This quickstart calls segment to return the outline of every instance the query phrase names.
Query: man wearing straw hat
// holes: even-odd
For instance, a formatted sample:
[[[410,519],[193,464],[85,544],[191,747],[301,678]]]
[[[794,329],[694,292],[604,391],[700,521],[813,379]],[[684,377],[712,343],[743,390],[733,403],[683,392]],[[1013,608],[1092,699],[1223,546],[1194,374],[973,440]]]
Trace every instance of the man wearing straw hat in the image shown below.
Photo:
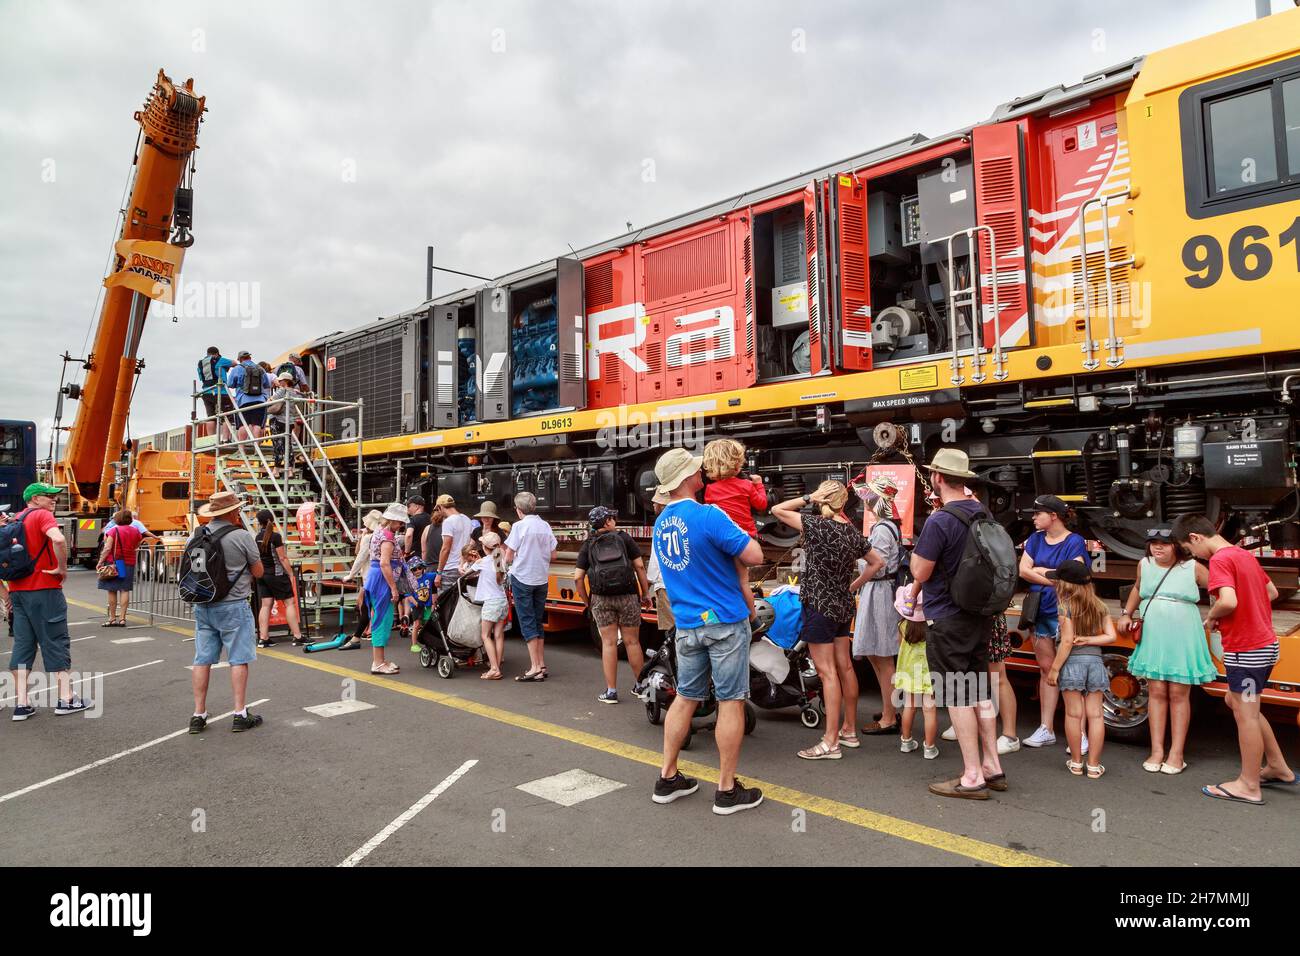
[[[657,492],[670,499],[655,522],[652,545],[677,623],[676,646],[679,666],[677,692],[664,723],[664,762],[651,799],[664,805],[696,791],[698,782],[678,772],[677,758],[698,705],[710,696],[710,682],[719,705],[715,735],[720,757],[720,774],[712,812],[728,815],[758,806],[763,801],[760,789],[745,787],[735,776],[744,730],[744,705],[749,689],[749,612],[735,562],[749,567],[763,563],[762,547],[715,505],[701,505],[695,498],[704,485],[701,474],[703,458],[678,447],[663,454],[656,463]]]
[[[928,624],[927,659],[936,679],[935,693],[939,703],[947,705],[961,750],[964,767],[961,777],[929,786],[930,792],[940,796],[987,801],[990,790],[1003,791],[1009,788],[998,757],[996,716],[989,679],[988,641],[993,619],[961,610],[952,598],[949,585],[961,561],[968,533],[967,525],[944,508],[959,509],[974,517],[987,511],[966,486],[979,478],[970,469],[967,453],[953,448],[942,448],[927,467],[930,483],[941,505],[928,516],[915,545],[910,565],[914,579],[909,596],[913,607],[924,585],[922,607]]]
[[[206,730],[208,714],[206,706],[211,667],[219,662],[223,648],[229,664],[234,713],[231,731],[242,732],[262,724],[262,717],[249,712],[246,705],[249,664],[255,659],[255,627],[250,602],[253,579],[263,577],[263,565],[256,541],[251,532],[233,523],[241,506],[240,498],[230,491],[217,491],[198,511],[199,516],[211,519],[207,526],[209,534],[219,534],[230,589],[220,601],[194,605],[195,631],[195,655],[192,671],[192,684],[195,706],[189,727],[191,735]]]

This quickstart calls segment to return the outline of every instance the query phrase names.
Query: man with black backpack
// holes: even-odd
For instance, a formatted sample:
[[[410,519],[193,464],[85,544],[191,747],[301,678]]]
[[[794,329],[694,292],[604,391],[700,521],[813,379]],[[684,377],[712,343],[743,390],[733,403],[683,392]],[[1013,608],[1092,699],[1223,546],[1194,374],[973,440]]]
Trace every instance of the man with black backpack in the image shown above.
[[[1005,791],[1008,784],[998,758],[996,715],[989,678],[989,639],[994,615],[1006,609],[1014,592],[1017,559],[1011,538],[979,501],[966,495],[966,484],[979,478],[970,470],[968,456],[958,449],[940,449],[927,467],[930,482],[942,505],[926,518],[910,562],[914,581],[910,594],[913,604],[920,593],[927,626],[926,649],[938,703],[948,707],[962,753],[964,769],[960,778],[930,785],[930,792],[942,796],[987,801],[990,790]]]
[[[234,713],[232,731],[240,732],[260,726],[262,718],[247,712],[248,665],[255,659],[255,625],[250,605],[252,582],[264,574],[258,545],[251,532],[232,522],[242,505],[237,495],[227,491],[217,491],[197,513],[212,519],[191,537],[182,556],[179,585],[182,597],[194,605],[195,631],[195,656],[191,674],[195,705],[188,732],[199,734],[207,727],[206,701],[211,667],[219,662],[224,647],[230,668]]]
[[[606,689],[597,699],[602,703],[615,704],[619,703],[616,685],[618,657],[618,640],[621,633],[629,664],[635,677],[641,673],[644,659],[639,640],[642,607],[649,602],[650,588],[640,548],[628,534],[616,528],[616,512],[604,506],[597,506],[588,513],[592,533],[583,544],[577,557],[575,580],[576,588],[601,636],[602,660]],[[633,696],[642,696],[639,680],[633,687]]]
[[[256,440],[262,437],[267,405],[274,386],[270,376],[251,357],[251,353],[245,350],[238,353],[238,363],[231,367],[227,376],[227,384],[235,395],[235,403],[242,426],[240,430],[242,438]]]
[[[205,356],[198,361],[196,368],[200,389],[200,395],[208,418],[214,417],[219,409],[224,412],[232,412],[234,408],[225,386],[228,373],[233,364],[229,359],[223,356],[218,346],[210,346],[206,351]],[[204,426],[203,434],[211,434],[216,431],[215,426],[211,428]],[[225,440],[229,434],[224,434],[220,437]],[[230,432],[228,425],[224,432]]]
[[[0,594],[10,615],[14,644],[10,662],[16,684],[16,706],[11,720],[22,721],[36,714],[28,695],[28,676],[39,648],[46,672],[55,676],[59,692],[54,714],[65,715],[87,710],[87,704],[72,691],[70,668],[70,639],[67,621],[67,603],[62,589],[67,573],[67,546],[54,514],[59,488],[38,482],[26,486],[22,496],[27,507],[0,534]]]

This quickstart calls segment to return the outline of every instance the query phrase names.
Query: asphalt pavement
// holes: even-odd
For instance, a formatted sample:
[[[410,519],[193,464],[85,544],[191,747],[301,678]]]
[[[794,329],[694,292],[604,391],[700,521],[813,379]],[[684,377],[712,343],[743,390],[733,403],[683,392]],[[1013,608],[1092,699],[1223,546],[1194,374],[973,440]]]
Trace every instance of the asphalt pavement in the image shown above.
[[[260,654],[251,671],[249,698],[265,725],[244,734],[230,733],[229,670],[213,669],[207,732],[190,736],[192,639],[179,621],[106,630],[93,574],[74,571],[68,582],[74,669],[98,695],[98,716],[56,716],[48,706],[27,722],[12,722],[11,684],[0,695],[0,865],[671,865],[1121,865],[1174,866],[1293,864],[1300,855],[1300,792],[1270,792],[1264,808],[1207,800],[1198,789],[1236,776],[1235,730],[1223,704],[1210,701],[1193,719],[1186,772],[1180,776],[1147,775],[1141,768],[1145,747],[1108,742],[1099,781],[1070,776],[1063,744],[1004,757],[1010,789],[982,803],[932,797],[926,786],[961,773],[957,744],[942,741],[936,761],[898,752],[898,738],[870,737],[839,761],[802,762],[794,754],[817,738],[792,712],[762,712],[741,756],[740,777],[767,793],[763,807],[727,818],[710,812],[718,758],[710,732],[699,733],[681,768],[701,780],[700,792],[665,807],[650,802],[663,736],[629,692],[631,674],[620,664],[621,705],[602,705],[599,658],[585,635],[548,641],[549,681],[530,684],[482,681],[472,669],[443,680],[400,645],[389,650],[403,672],[393,678],[370,675],[368,649],[307,655],[283,642]],[[1019,682],[1021,736],[1027,736],[1038,713],[1028,684]],[[507,646],[507,676],[523,671],[527,652],[517,643]],[[1280,726],[1282,748],[1300,764],[1296,727]],[[868,720],[880,697],[868,683],[859,717]],[[7,666],[11,641],[2,640],[0,666]]]

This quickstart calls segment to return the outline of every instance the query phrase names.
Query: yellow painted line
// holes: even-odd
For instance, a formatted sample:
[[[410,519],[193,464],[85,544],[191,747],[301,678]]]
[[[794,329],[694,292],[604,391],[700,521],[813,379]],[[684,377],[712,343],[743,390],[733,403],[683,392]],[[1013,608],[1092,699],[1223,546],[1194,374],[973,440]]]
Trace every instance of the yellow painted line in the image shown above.
[[[1082,457],[1082,452],[1077,450],[1070,450],[1058,450],[1036,451],[1031,452],[1031,458],[1053,458],[1076,457]]]
[[[1075,399],[1068,397],[1058,398],[1030,400],[1023,402],[1023,408],[1033,408],[1063,406],[1075,404]]]
[[[1088,500],[1087,495],[1079,494],[1073,495],[1057,495],[1062,501],[1071,502],[1083,502]]]
[[[765,798],[870,830],[998,866],[1060,866],[1064,864],[837,801],[760,780],[752,780],[763,790]],[[467,699],[313,659],[294,656],[274,650],[261,650],[258,657],[269,657],[386,689],[575,744],[657,768],[662,765],[662,754],[656,751],[552,723]],[[715,784],[718,780],[718,770],[706,765],[680,759],[679,766],[682,771]]]

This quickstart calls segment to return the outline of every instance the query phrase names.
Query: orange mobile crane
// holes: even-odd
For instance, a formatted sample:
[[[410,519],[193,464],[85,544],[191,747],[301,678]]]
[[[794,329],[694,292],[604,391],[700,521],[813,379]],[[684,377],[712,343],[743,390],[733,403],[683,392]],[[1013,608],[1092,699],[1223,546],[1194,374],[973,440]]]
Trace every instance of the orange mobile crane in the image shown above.
[[[122,223],[96,329],[92,352],[84,359],[84,384],[69,383],[60,388],[60,413],[64,397],[80,401],[64,454],[53,462],[54,483],[66,488],[67,501],[62,513],[71,558],[94,561],[103,523],[122,501],[120,483],[114,476],[126,449],[123,442],[134,384],[144,365],[137,355],[151,300],[173,301],[184,252],[191,244],[193,155],[206,98],[195,95],[192,78],[178,86],[161,70],[142,110],[133,114],[140,127],[129,199],[122,211]],[[187,454],[183,473],[172,477],[189,482]],[[159,461],[159,471],[170,473],[177,469]]]

